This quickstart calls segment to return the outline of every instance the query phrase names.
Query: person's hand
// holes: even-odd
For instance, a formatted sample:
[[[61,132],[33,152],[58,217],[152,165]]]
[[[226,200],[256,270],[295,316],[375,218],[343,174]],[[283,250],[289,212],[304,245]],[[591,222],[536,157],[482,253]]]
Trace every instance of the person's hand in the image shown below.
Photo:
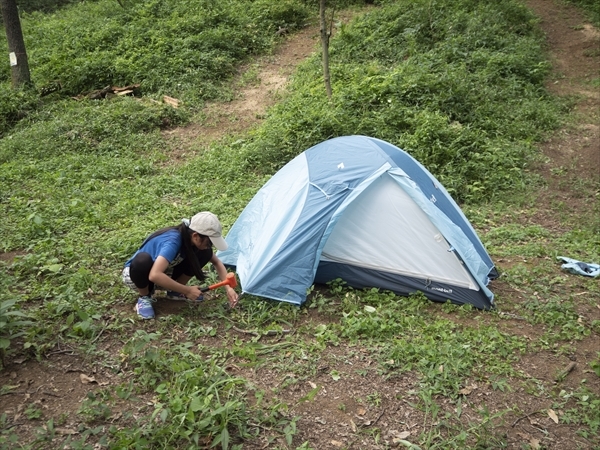
[[[199,297],[203,295],[201,289],[197,286],[190,285],[192,286],[187,286],[188,288],[187,292],[185,294],[186,298],[187,298],[194,301],[198,299]]]
[[[227,295],[230,307],[233,308],[237,305],[239,296],[238,295],[236,291],[232,288],[228,286],[227,289]]]

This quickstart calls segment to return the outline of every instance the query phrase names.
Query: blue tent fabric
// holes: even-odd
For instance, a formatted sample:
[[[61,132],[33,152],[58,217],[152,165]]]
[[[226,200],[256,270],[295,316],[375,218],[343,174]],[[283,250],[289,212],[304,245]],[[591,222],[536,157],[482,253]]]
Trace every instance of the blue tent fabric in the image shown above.
[[[494,265],[474,230],[458,206],[439,182],[423,166],[402,150],[384,141],[364,136],[346,136],[326,141],[312,147],[289,162],[264,185],[244,209],[226,236],[229,248],[217,255],[227,266],[236,268],[243,292],[301,305],[306,299],[306,291],[315,282],[325,282],[342,277],[350,286],[388,289],[400,294],[421,291],[433,301],[452,301],[458,304],[468,303],[483,309],[493,308],[493,293],[486,287],[496,274]]]
[[[600,265],[592,263],[587,263],[583,262],[563,256],[560,256],[556,258],[561,260],[565,263],[561,265],[561,268],[571,273],[588,277],[596,277],[600,275]]]

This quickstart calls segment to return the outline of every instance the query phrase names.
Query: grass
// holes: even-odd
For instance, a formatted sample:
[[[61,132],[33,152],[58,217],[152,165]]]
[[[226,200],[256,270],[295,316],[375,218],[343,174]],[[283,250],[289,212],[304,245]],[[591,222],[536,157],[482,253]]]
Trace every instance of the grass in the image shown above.
[[[73,348],[83,364],[111,374],[116,382],[91,391],[75,411],[51,416],[34,403],[26,405],[23,419],[38,431],[22,437],[7,414],[0,415],[0,448],[55,448],[58,444],[77,448],[180,448],[210,446],[241,449],[246,441],[275,448],[313,448],[310,433],[300,428],[299,407],[318,403],[323,385],[295,395],[316,378],[357,389],[368,380],[413,382],[393,395],[381,388],[361,391],[361,403],[377,411],[402,403],[420,423],[407,442],[426,448],[505,448],[507,423],[529,413],[518,398],[541,399],[560,413],[560,424],[579,427],[577,438],[598,446],[598,354],[587,363],[588,374],[575,385],[567,377],[555,385],[525,372],[523,364],[529,356],[545,352],[557,358],[579,355],[577,346],[599,336],[600,323],[590,318],[600,298],[597,281],[565,275],[555,257],[562,254],[592,261],[600,260],[597,224],[566,204],[551,224],[534,221],[541,208],[529,192],[544,186],[529,170],[536,157],[536,143],[564,122],[568,105],[544,91],[544,81],[550,70],[536,18],[518,2],[441,1],[381,2],[350,25],[341,26],[331,46],[333,98],[328,102],[320,79],[318,54],[300,67],[288,92],[260,127],[242,136],[231,136],[176,164],[161,131],[192,121],[206,100],[231,97],[228,81],[238,64],[273,48],[277,26],[301,27],[315,11],[300,1],[161,3],[146,1],[125,3],[125,9],[104,1],[68,5],[54,13],[32,3],[22,18],[34,81],[39,89],[59,79],[63,90],[43,97],[36,91],[11,92],[6,67],[1,74],[0,109],[0,251],[15,258],[0,258],[0,332],[7,365],[16,354],[41,359],[55,348]],[[217,212],[227,228],[262,184],[292,157],[321,140],[343,134],[366,134],[385,139],[411,152],[435,174],[461,203],[494,260],[506,263],[497,287],[498,311],[484,313],[468,307],[432,304],[419,294],[406,298],[374,290],[356,291],[339,282],[313,290],[304,308],[246,296],[239,309],[229,310],[221,299],[144,324],[132,320],[130,292],[119,282],[120,267],[149,232],[205,209]],[[140,82],[143,96],[97,101],[70,98],[102,87]],[[383,445],[386,435],[376,423],[357,428],[356,433],[373,445]],[[569,179],[572,167],[554,173],[574,191],[596,189],[598,184],[574,185]],[[158,102],[164,93],[184,101],[179,110]],[[77,434],[66,436],[57,432],[67,421],[77,424]],[[583,194],[580,199],[591,217],[598,205]],[[349,398],[334,405],[342,414],[356,407]],[[475,386],[488,396],[476,399],[464,393]],[[17,388],[7,383],[0,393],[8,399]],[[250,70],[244,81],[253,84],[257,75]],[[252,375],[263,371],[274,378],[265,380]]]
[[[580,8],[586,15],[593,25],[597,27],[600,26],[600,7],[596,1],[590,0],[567,0],[567,2]]]

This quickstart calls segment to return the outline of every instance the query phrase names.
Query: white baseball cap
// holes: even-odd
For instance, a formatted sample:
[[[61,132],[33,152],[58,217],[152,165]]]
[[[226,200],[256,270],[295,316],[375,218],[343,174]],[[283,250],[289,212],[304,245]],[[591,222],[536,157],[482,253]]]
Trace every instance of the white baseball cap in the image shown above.
[[[212,243],[218,250],[223,251],[227,249],[228,245],[222,236],[222,227],[216,215],[208,211],[204,211],[198,213],[191,218],[189,226],[190,229],[202,235],[209,237]]]

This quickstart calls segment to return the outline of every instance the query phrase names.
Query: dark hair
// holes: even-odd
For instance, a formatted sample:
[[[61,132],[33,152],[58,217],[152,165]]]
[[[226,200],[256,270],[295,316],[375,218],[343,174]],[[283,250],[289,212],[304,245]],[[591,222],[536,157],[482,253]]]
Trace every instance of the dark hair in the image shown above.
[[[189,261],[194,275],[199,281],[203,281],[205,278],[204,274],[196,253],[196,248],[192,242],[191,237],[194,232],[184,223],[174,226],[166,227],[156,231],[147,238],[142,245],[151,239],[172,230],[176,230],[180,233],[182,240],[182,244],[186,257]],[[202,238],[207,236],[199,234]]]

